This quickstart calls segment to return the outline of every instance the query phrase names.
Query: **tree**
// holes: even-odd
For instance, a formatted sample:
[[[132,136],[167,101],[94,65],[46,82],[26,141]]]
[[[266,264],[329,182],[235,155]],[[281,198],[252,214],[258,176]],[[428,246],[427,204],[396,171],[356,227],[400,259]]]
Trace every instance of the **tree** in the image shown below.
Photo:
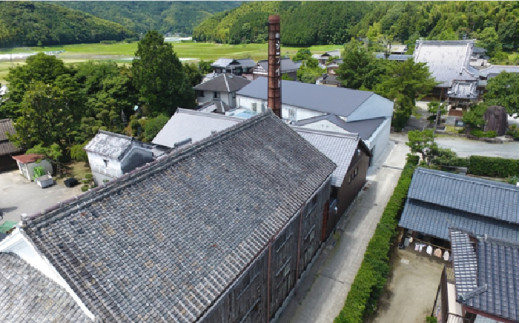
[[[293,62],[302,61],[310,59],[312,56],[312,55],[311,51],[307,48],[301,48],[303,49],[299,49],[292,59]]]
[[[151,142],[159,132],[165,125],[169,120],[169,118],[162,114],[154,118],[146,120],[146,122],[144,125],[144,131],[143,136],[144,136],[143,140],[147,142]]]
[[[149,31],[138,44],[138,49],[135,54],[136,58],[132,63],[132,68],[134,84],[139,94],[139,100],[143,107],[144,114],[153,116],[161,113],[165,113],[170,116],[176,111],[177,107],[192,107],[195,103],[195,99],[194,92],[185,74],[181,63],[174,52],[171,44],[164,42],[163,36],[156,31]]]
[[[502,45],[500,41],[499,36],[496,31],[494,27],[487,27],[479,34],[478,39],[477,46],[483,47],[487,50],[487,54],[491,57],[493,57],[497,54],[502,50]]]
[[[488,107],[485,103],[480,103],[464,113],[462,120],[467,128],[474,128],[481,129],[485,125],[484,114],[486,111]]]
[[[389,66],[387,74],[384,77],[382,82],[376,86],[376,92],[381,95],[389,99],[394,101],[394,114],[392,122],[393,126],[397,129],[402,129],[406,124],[409,118],[416,106],[416,100],[419,100],[431,91],[437,83],[430,73],[428,68],[425,63],[415,63],[411,58],[404,62],[392,62]]]
[[[314,84],[319,77],[326,71],[319,67],[318,60],[310,57],[307,60],[303,61],[301,66],[297,71],[297,79],[304,83],[309,83]]]
[[[417,153],[421,154],[422,160],[428,165],[429,165],[433,156],[434,151],[438,148],[434,140],[434,134],[433,129],[426,129],[422,131],[415,130],[408,132],[408,142],[406,143],[410,148],[412,153]]]
[[[519,110],[519,80],[518,73],[508,73],[504,71],[488,81],[486,88],[487,92],[484,96],[484,102],[489,106],[495,105],[502,106],[506,109],[509,115],[518,114]]]
[[[342,86],[352,89],[359,89],[363,87],[368,88],[365,80],[371,69],[375,58],[367,51],[362,42],[353,39],[345,45],[343,55],[343,63],[338,67],[337,74],[341,82]]]
[[[41,144],[39,144],[28,150],[27,149],[27,153],[32,154],[40,154],[45,156],[51,160],[51,162],[55,164],[57,173],[61,175],[61,164],[60,159],[63,155],[62,149],[61,148],[58,144],[54,143],[47,147],[46,147]]]

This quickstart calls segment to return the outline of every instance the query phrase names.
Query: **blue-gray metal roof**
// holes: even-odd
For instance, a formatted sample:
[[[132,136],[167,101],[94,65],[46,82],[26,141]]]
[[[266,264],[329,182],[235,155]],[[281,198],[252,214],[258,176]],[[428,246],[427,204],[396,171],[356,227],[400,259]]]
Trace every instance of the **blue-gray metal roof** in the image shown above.
[[[227,73],[223,73],[216,77],[205,82],[199,84],[194,87],[195,90],[204,91],[209,91],[222,92],[229,93],[238,91],[246,85],[250,83],[250,81],[243,77]]]
[[[488,78],[490,74],[497,75],[502,72],[513,73],[519,73],[519,66],[499,65],[492,65],[487,68],[479,70],[479,74],[481,77]]]
[[[519,237],[518,224],[506,223],[489,218],[456,210],[433,204],[411,199],[407,199],[399,224],[400,227],[406,228],[445,240],[449,240],[449,228],[462,228],[473,233],[482,235],[487,234],[491,236],[512,242],[518,241]]]
[[[326,114],[328,115],[324,115],[301,120],[294,122],[293,125],[298,126],[303,126],[322,121],[326,120],[347,131],[350,133],[354,133],[359,135],[363,140],[369,139],[373,134],[385,120],[384,117],[362,120],[347,122],[335,115],[331,114]]]
[[[478,237],[476,251],[467,233],[459,230],[453,230],[450,234],[456,287],[457,301],[475,310],[497,318],[519,322],[519,295],[518,291],[519,281],[519,254],[518,241],[511,243],[486,237]]]
[[[275,236],[301,209],[321,187],[326,186],[336,165],[270,111],[245,121],[189,147],[169,154],[139,169],[42,214],[24,219],[23,230],[93,313],[103,322],[193,322],[202,316],[219,298]]]
[[[283,104],[290,105],[316,111],[334,114],[340,116],[348,116],[362,105],[367,99],[376,94],[369,91],[354,90],[345,88],[331,87],[285,80],[282,80],[281,89],[281,99]],[[237,95],[265,100],[267,100],[267,78],[259,77],[236,93]]]
[[[517,186],[484,179],[423,168],[420,167],[415,170],[409,190],[408,194],[408,198],[422,201],[448,208],[456,210],[479,215],[500,221],[517,224],[519,223],[519,190]]]

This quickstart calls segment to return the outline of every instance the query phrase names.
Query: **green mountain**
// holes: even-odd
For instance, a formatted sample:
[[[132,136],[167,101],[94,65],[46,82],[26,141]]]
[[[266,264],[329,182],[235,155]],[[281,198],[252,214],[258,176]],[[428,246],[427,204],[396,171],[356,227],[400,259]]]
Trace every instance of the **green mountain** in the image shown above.
[[[36,46],[61,44],[98,42],[104,40],[121,40],[131,37],[137,37],[136,33],[119,24],[98,18],[82,12],[47,3],[35,2],[0,2],[0,47],[29,46]]]
[[[264,42],[267,38],[267,17],[271,14],[279,14],[281,19],[282,43],[287,46],[306,46],[322,44],[343,44],[353,38],[365,39],[369,41],[380,39],[412,44],[420,37],[428,39],[447,40],[468,39],[472,38],[483,39],[487,42],[499,42],[505,51],[518,50],[519,12],[518,2],[508,1],[459,1],[435,2],[353,1],[261,2],[247,2],[236,8],[215,15],[207,19],[194,29],[193,36],[195,40],[231,43]]]
[[[86,1],[72,1],[68,2],[54,2],[59,5],[83,11],[104,19],[119,23],[124,26],[138,33],[145,33],[149,30],[156,30],[162,33],[177,33],[187,35],[191,35],[193,28],[209,17],[218,12],[225,11],[240,6],[241,2],[233,1],[176,1],[172,2],[164,1],[157,2],[153,1],[144,1],[140,2],[136,1],[121,2],[117,1],[90,2]]]

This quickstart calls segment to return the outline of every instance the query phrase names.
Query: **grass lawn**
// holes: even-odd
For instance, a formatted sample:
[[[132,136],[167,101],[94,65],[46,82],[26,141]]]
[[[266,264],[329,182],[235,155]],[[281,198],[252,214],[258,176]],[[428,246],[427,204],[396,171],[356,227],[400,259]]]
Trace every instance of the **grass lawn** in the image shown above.
[[[38,52],[45,52],[63,50],[57,57],[65,62],[65,64],[72,64],[84,62],[90,60],[111,60],[122,64],[126,64],[130,63],[137,49],[137,42],[128,43],[124,42],[120,42],[112,44],[102,44],[98,43],[88,44],[78,44],[54,46],[36,47],[0,48],[0,54]],[[268,44],[242,44],[236,45],[209,43],[186,42],[172,43],[175,52],[179,58],[190,58],[196,61],[203,60],[212,61],[222,57],[231,58],[250,58],[256,61],[267,58]],[[25,64],[23,60],[18,60],[13,62],[4,61],[0,61],[0,83],[5,84],[5,78],[9,71],[9,68],[21,64]],[[332,50],[342,48],[342,45],[317,45],[309,48],[313,54]],[[293,56],[302,47],[282,47],[282,55]]]

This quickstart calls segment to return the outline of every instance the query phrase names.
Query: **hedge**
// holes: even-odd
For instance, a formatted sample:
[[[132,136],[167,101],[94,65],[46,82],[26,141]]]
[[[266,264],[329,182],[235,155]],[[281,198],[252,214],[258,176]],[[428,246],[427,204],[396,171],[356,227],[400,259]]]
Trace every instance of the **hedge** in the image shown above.
[[[353,282],[349,293],[345,301],[343,308],[337,317],[335,318],[334,323],[361,323],[366,315],[372,313],[376,310],[379,298],[387,281],[388,276],[390,269],[389,262],[390,248],[396,236],[398,220],[404,206],[412,176],[419,160],[419,156],[408,155],[407,162],[391,197],[376,228],[375,232],[368,245],[360,268]]]
[[[515,159],[508,159],[496,157],[474,156],[470,156],[469,160],[469,164],[468,173],[475,175],[493,177],[498,177],[505,178],[511,176],[519,176],[519,160]]]

